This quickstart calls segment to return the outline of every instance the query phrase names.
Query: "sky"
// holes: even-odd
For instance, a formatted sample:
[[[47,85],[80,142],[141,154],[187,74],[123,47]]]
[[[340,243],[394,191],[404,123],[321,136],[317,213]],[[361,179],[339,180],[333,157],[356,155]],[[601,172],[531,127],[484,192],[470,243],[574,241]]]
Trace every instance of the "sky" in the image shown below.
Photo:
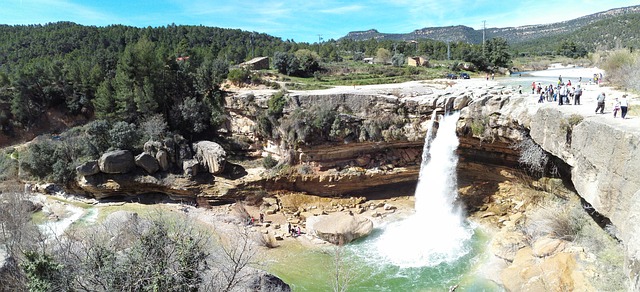
[[[0,0],[0,24],[42,24],[61,21],[69,21],[85,25],[106,26],[112,24],[120,24],[141,27],[170,25],[200,25],[253,31],[291,40],[310,43],[343,37],[349,32],[375,29],[383,33],[409,33],[419,28],[458,25],[464,25],[480,30],[486,20],[486,27],[506,27],[559,22],[615,8],[640,5],[640,0],[508,0],[376,0],[354,1],[326,0],[179,0]]]

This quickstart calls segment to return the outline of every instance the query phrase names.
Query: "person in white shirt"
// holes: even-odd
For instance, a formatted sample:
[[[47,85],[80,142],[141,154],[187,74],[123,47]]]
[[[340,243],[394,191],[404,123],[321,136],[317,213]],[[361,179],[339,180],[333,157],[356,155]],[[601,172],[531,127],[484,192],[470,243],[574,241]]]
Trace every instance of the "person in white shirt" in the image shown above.
[[[627,113],[628,107],[627,94],[624,94],[620,100],[620,104],[621,116],[624,120],[625,118]]]

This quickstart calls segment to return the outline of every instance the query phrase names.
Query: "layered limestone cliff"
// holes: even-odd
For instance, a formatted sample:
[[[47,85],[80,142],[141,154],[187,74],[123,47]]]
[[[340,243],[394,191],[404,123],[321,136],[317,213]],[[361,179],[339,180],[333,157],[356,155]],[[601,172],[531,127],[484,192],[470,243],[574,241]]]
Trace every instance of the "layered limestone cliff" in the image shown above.
[[[162,192],[178,197],[224,199],[232,199],[258,188],[292,190],[327,196],[372,194],[371,190],[380,190],[390,186],[416,184],[424,138],[432,112],[442,113],[446,110],[463,110],[458,128],[461,169],[465,169],[465,162],[517,167],[520,154],[513,146],[529,136],[546,151],[565,163],[570,173],[570,179],[578,193],[600,213],[610,219],[617,229],[619,238],[626,243],[633,258],[640,258],[640,244],[636,244],[640,205],[639,152],[640,134],[637,129],[618,122],[612,123],[598,116],[583,117],[554,105],[538,105],[530,96],[517,96],[513,90],[503,87],[453,87],[417,83],[395,87],[391,86],[369,89],[347,89],[288,93],[286,105],[270,136],[259,133],[259,119],[266,111],[273,92],[233,94],[227,97],[227,106],[230,116],[226,129],[229,139],[238,143],[222,144],[226,151],[257,157],[269,154],[292,167],[288,170],[266,174],[261,167],[233,166],[218,174],[202,173],[206,178],[185,178],[183,183],[175,184],[183,178],[172,179],[163,171],[153,174],[101,174],[79,178],[83,190],[101,197],[126,193]],[[311,126],[321,111],[335,112],[335,119],[329,127],[316,129]]]
[[[460,145],[475,150],[492,148],[486,145],[496,143],[501,146],[492,149],[507,156],[510,151],[501,151],[502,144],[513,145],[529,137],[544,150],[566,165],[567,171],[562,178],[569,179],[578,194],[600,214],[610,219],[615,230],[615,234],[623,243],[627,251],[629,273],[635,286],[638,282],[640,251],[640,211],[640,134],[640,130],[628,120],[613,119],[601,115],[587,114],[577,108],[559,107],[555,104],[538,105],[530,96],[512,96],[507,98],[497,97],[475,100],[464,110],[459,126],[459,134],[469,141]],[[473,124],[480,120],[484,121],[485,127],[472,133],[478,126]]]

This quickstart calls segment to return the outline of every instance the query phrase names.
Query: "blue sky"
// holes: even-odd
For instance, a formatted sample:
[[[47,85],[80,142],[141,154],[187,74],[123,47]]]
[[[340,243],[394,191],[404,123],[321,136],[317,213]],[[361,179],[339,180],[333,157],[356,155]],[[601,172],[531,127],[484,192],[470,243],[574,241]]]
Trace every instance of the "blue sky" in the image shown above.
[[[320,34],[324,40],[337,39],[352,31],[374,29],[386,33],[408,33],[416,29],[435,26],[464,25],[478,29],[482,28],[482,21],[486,21],[487,27],[502,27],[549,23],[567,20],[613,8],[640,5],[640,1],[618,0],[570,0],[558,1],[536,0],[447,0],[375,0],[357,1],[317,0],[295,1],[271,0],[116,0],[0,0],[0,24],[32,24],[62,21],[72,21],[80,24],[103,26],[111,24],[122,24],[142,27],[151,26],[162,26],[173,23],[177,24],[200,25],[239,29],[264,33],[298,42],[317,42]]]

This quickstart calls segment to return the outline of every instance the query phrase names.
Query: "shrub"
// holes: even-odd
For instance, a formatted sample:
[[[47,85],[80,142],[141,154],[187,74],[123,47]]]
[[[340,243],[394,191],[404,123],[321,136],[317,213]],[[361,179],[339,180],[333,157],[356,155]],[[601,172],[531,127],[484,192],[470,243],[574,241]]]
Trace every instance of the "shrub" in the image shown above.
[[[110,124],[105,120],[95,120],[86,125],[86,130],[87,140],[89,148],[91,153],[95,155],[99,155],[104,152],[108,150],[111,144],[110,136],[109,135],[109,131],[111,128]]]
[[[140,128],[142,130],[142,134],[145,136],[145,140],[151,140],[160,141],[164,136],[168,127],[167,122],[161,114],[156,114],[146,119],[141,123]]]
[[[274,57],[274,67],[279,73],[289,75],[291,76],[296,74],[299,70],[300,66],[299,60],[292,53],[282,52],[275,52]]]
[[[122,121],[115,123],[109,131],[109,135],[111,140],[111,148],[117,149],[121,149],[134,150],[138,145],[140,141],[140,134],[135,124]]]
[[[287,102],[286,95],[286,91],[282,90],[272,95],[268,102],[268,109],[267,111],[268,115],[276,119],[278,119],[283,116],[284,107],[286,106]]]
[[[530,136],[526,135],[520,142],[513,146],[513,148],[520,151],[520,156],[518,160],[520,164],[526,168],[529,172],[538,174],[542,174],[545,172],[547,165],[549,161],[549,155],[537,144],[532,140]]]
[[[232,83],[237,86],[239,86],[244,83],[249,83],[251,74],[249,69],[243,68],[237,68],[239,69],[234,69],[230,70],[227,76],[228,80]]]
[[[8,179],[17,178],[18,174],[18,160],[13,158],[13,154],[19,155],[16,150],[9,151],[5,150],[0,152],[0,180],[6,180]]]
[[[542,206],[528,215],[525,227],[525,233],[530,242],[534,242],[539,238],[547,236],[554,238],[570,241],[576,240],[581,230],[588,220],[590,220],[580,208],[566,208],[567,204],[551,203],[545,206]]]
[[[263,167],[265,167],[266,169],[270,169],[274,167],[278,164],[278,160],[274,159],[271,155],[272,154],[268,154],[267,156],[263,158],[263,163],[262,161]]]
[[[404,54],[398,53],[396,54],[394,54],[391,60],[393,66],[399,67],[405,64],[405,58]]]

